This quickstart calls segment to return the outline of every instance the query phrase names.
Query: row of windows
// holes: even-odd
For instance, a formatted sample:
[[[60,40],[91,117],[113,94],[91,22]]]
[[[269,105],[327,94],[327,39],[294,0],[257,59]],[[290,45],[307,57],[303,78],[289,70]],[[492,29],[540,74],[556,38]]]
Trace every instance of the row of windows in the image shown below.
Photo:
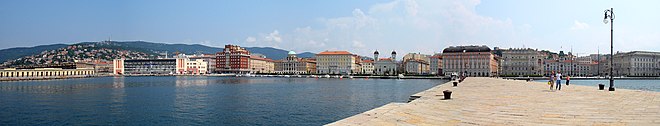
[[[32,77],[51,76],[59,76],[78,75],[89,75],[95,73],[92,71],[33,71],[29,72],[0,72],[0,77]]]

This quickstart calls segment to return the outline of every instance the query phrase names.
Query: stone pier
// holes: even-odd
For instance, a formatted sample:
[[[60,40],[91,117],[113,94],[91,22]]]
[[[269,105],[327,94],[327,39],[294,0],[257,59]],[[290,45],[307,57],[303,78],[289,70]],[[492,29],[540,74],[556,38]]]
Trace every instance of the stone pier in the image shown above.
[[[535,82],[528,82],[520,80],[508,80],[493,78],[469,78],[454,88],[450,82],[437,86],[414,95],[421,97],[409,103],[391,103],[351,117],[327,125],[375,125],[379,126],[398,125],[537,125],[541,124],[554,125],[660,125],[660,92],[619,89],[613,92],[598,90],[597,83],[592,86],[563,85],[561,91],[549,90],[547,83]],[[453,91],[451,100],[444,100],[442,91],[449,90]]]

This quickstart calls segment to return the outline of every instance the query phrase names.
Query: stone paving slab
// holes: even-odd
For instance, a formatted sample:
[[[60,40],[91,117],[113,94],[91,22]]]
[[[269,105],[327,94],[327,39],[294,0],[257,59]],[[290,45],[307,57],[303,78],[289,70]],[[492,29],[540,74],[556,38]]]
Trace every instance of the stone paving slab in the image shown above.
[[[437,86],[414,95],[422,97],[408,103],[392,103],[327,125],[376,125],[380,126],[399,125],[532,125],[656,125],[660,125],[660,92],[619,89],[613,92],[598,90],[596,86],[563,85],[561,91],[549,90],[547,83],[537,82],[529,82],[517,80],[509,80],[494,78],[468,78],[457,87],[452,87],[451,82]],[[449,90],[453,91],[451,100],[444,100],[442,91]]]

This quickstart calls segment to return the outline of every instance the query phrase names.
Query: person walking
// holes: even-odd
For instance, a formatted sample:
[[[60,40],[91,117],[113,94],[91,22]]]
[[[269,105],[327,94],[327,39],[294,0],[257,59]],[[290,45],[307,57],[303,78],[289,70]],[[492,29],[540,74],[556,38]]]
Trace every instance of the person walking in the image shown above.
[[[570,76],[566,76],[566,86],[568,86],[570,81]]]
[[[551,92],[552,91],[554,87],[555,77],[555,73],[553,70],[550,75],[548,83],[550,87]]]
[[[562,76],[560,71],[558,71],[555,76],[556,80],[556,90],[561,90],[561,76]]]

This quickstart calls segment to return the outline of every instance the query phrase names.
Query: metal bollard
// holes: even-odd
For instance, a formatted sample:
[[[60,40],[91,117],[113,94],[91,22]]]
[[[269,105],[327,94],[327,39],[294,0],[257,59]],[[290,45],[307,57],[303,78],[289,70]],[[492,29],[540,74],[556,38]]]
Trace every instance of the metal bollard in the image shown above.
[[[454,87],[456,87],[458,83],[459,82],[454,81],[453,84]]]
[[[604,86],[606,85],[602,84],[598,84],[599,90],[604,90]]]
[[[444,99],[451,99],[451,97],[452,91],[448,90],[444,90],[443,92],[444,96]]]

